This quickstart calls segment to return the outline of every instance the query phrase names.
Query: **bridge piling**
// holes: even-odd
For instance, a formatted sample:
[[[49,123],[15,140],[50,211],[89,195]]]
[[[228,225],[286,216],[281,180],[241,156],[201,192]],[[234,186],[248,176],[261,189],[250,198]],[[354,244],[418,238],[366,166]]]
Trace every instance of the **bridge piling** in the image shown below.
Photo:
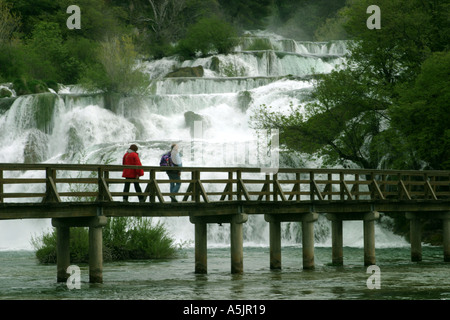
[[[304,212],[297,214],[265,214],[264,218],[266,222],[269,222],[270,254],[270,267],[272,270],[281,269],[281,222],[302,222],[302,247],[303,269],[314,269],[315,265],[314,258],[314,223],[318,218],[318,214],[314,212]]]
[[[67,268],[69,267],[70,263],[70,227],[56,227],[57,249],[57,282],[66,282],[69,276],[67,272]]]
[[[243,274],[243,224],[248,221],[248,216],[243,213],[232,216],[230,224],[230,238],[231,260],[231,273],[236,274]]]
[[[52,226],[57,228],[57,282],[64,282],[68,280],[67,268],[70,264],[70,227],[89,227],[89,283],[103,283],[103,277],[102,273],[103,265],[103,253],[102,248],[103,244],[102,239],[102,227],[106,225],[107,221],[107,217],[103,216],[97,216],[93,217],[63,218],[52,218]]]
[[[196,222],[195,225],[195,273],[200,274],[206,274],[207,272],[207,223]]]
[[[332,240],[332,264],[336,266],[342,266],[343,264],[343,221],[341,220],[333,220],[331,221],[332,227],[332,236],[331,234]]]
[[[281,223],[278,221],[270,221],[269,224],[269,239],[270,245],[269,243],[270,249],[270,270],[277,270],[281,269]]]
[[[411,255],[411,261],[414,262],[418,262],[422,261],[422,247],[421,243],[422,233],[422,223],[421,219],[412,213],[406,213],[406,218],[410,219],[410,233]]]
[[[447,214],[448,218],[444,219],[443,220],[443,238],[444,256],[444,261],[446,262],[450,262],[450,212],[448,213]]]
[[[343,265],[343,238],[342,225],[344,220],[363,220],[364,264],[365,266],[376,264],[375,251],[375,220],[379,219],[379,212],[375,211],[368,212],[357,212],[348,214],[344,213],[327,213],[327,219],[332,221],[332,263],[335,265]]]
[[[199,273],[202,274],[207,273],[207,223],[230,223],[230,240],[231,262],[231,273],[236,274],[243,273],[243,224],[248,220],[248,216],[244,213],[239,213],[237,214],[218,216],[190,216],[190,222],[195,225],[195,273]]]
[[[103,283],[103,267],[102,234],[102,226],[90,226],[89,229],[89,283]]]

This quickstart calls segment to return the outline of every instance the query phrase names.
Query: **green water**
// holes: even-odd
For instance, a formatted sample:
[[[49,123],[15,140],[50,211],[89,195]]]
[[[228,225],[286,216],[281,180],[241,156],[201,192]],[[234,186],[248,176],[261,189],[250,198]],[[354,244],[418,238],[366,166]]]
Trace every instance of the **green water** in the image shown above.
[[[105,263],[103,272],[104,284],[89,284],[88,279],[88,265],[80,265],[81,273],[81,288],[69,290],[66,283],[56,283],[56,265],[39,265],[32,251],[0,251],[0,299],[104,299],[108,300],[115,299],[214,300],[300,300],[304,299],[323,300],[355,300],[378,299],[398,300],[409,299],[427,299],[450,300],[450,263],[443,262],[443,251],[441,247],[423,247],[423,261],[418,263],[410,261],[410,251],[409,247],[376,249],[377,265],[380,269],[379,277],[380,289],[369,289],[366,282],[370,276],[363,264],[363,249],[344,247],[344,267],[329,266],[331,259],[331,248],[315,247],[315,257],[316,269],[307,271],[302,269],[301,248],[295,247],[282,247],[282,270],[272,272],[269,267],[269,248],[244,247],[244,275],[234,275],[230,274],[230,248],[208,248],[208,275],[199,275],[194,273],[194,249],[183,249],[179,258],[167,260],[128,261],[124,262]]]

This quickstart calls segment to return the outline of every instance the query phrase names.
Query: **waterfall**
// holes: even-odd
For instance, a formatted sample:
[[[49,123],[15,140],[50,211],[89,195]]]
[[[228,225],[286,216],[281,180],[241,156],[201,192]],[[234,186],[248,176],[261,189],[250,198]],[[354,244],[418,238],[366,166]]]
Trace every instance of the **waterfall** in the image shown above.
[[[46,162],[51,163],[100,163],[121,164],[122,156],[132,142],[139,146],[139,154],[144,165],[159,165],[159,159],[173,141],[181,145],[184,166],[237,166],[246,165],[240,154],[244,151],[255,152],[255,147],[260,141],[258,134],[249,127],[249,120],[255,109],[262,104],[273,106],[277,110],[287,110],[290,104],[301,105],[307,101],[313,84],[308,77],[314,74],[326,73],[339,68],[345,60],[346,41],[322,42],[306,42],[284,39],[276,35],[255,33],[251,36],[244,37],[233,53],[184,61],[171,57],[140,63],[152,81],[149,95],[142,97],[123,97],[113,110],[106,109],[102,93],[86,94],[77,87],[66,87],[58,93],[37,94],[17,97],[13,104],[5,111],[0,110],[0,163]],[[30,236],[36,236],[50,228],[50,219],[0,221],[0,249],[31,249]],[[261,216],[250,216],[244,227],[244,244],[268,246],[268,225]],[[194,229],[188,218],[153,218],[164,222],[169,232],[179,243],[193,243]],[[195,112],[204,119],[202,139],[194,143],[184,115],[189,111]],[[209,245],[229,245],[229,225],[213,225],[209,227]],[[164,78],[174,68],[203,66],[205,76],[197,78]],[[317,245],[330,246],[330,223],[322,216],[316,224]],[[362,246],[362,228],[352,223],[344,232],[344,245]],[[283,223],[283,244],[299,244],[299,223]],[[252,40],[264,38],[273,49],[251,50]],[[397,245],[403,242],[382,229],[383,243]],[[319,165],[293,155],[288,162],[310,167]],[[5,192],[12,192],[18,185],[5,186]],[[113,191],[121,191],[122,186],[115,185]],[[357,230],[361,230],[361,238],[357,234]]]

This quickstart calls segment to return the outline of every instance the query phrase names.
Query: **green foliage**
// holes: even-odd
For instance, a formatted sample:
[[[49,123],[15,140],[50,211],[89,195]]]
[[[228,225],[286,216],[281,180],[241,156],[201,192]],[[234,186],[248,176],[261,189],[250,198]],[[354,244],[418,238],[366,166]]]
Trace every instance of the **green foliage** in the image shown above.
[[[187,32],[187,36],[178,43],[177,48],[177,52],[182,56],[186,58],[193,57],[198,53],[205,55],[213,53],[226,54],[230,52],[237,43],[237,34],[235,29],[228,23],[217,17],[211,17],[209,18],[203,18],[189,28]]]
[[[313,92],[314,102],[307,103],[304,107],[290,105],[290,112],[272,111],[270,107],[262,106],[256,111],[253,117],[253,128],[280,128],[280,143],[289,149],[322,156],[327,164],[343,164],[347,161],[351,161],[364,168],[371,168],[376,167],[380,156],[370,151],[377,135],[387,105],[375,99],[367,94],[364,77],[357,78],[350,70],[343,70],[333,72],[320,78]]]
[[[110,218],[107,225],[103,229],[103,249],[104,261],[112,261],[136,259],[154,259],[173,258],[177,250],[167,231],[162,223],[152,223],[151,219],[143,218],[115,217],[117,218]],[[89,233],[88,228],[83,228],[79,227],[70,229],[70,256],[71,262],[78,263],[83,263],[88,262],[89,254]],[[50,233],[45,233],[39,237],[32,238],[32,243],[36,251],[36,256],[40,263],[56,263],[56,228]]]
[[[100,89],[108,93],[117,93],[121,94],[136,93],[143,93],[149,85],[149,81],[146,77],[135,65],[138,54],[130,36],[123,36],[121,37],[114,37],[100,43],[96,56],[97,62],[87,68],[82,81],[86,88],[96,89]]]
[[[272,0],[219,0],[219,2],[226,13],[231,17],[232,17],[236,24],[246,29],[258,29],[263,28],[267,26],[267,18],[271,14],[272,6]]]
[[[418,1],[384,0],[378,2],[382,13],[381,30],[371,30],[366,27],[367,7],[373,3],[369,0],[349,1],[347,7],[338,12],[347,33],[355,39],[350,48],[351,53],[344,70],[320,77],[312,92],[315,102],[306,104],[305,108],[291,106],[291,113],[287,114],[262,106],[254,117],[254,128],[280,128],[280,142],[290,150],[322,155],[329,165],[344,164],[348,161],[365,168],[423,168],[424,161],[432,168],[438,169],[449,168],[448,93],[448,33],[448,5],[443,1],[426,2]],[[432,54],[437,51],[446,52]]]
[[[450,70],[450,52],[436,52],[422,64],[421,71],[413,85],[400,89],[400,96],[397,103],[390,111],[392,118],[392,126],[402,134],[408,146],[416,151],[419,158],[427,162],[428,166],[433,169],[441,169],[446,170],[450,169],[450,114],[449,110],[450,92],[450,75],[448,70]]]

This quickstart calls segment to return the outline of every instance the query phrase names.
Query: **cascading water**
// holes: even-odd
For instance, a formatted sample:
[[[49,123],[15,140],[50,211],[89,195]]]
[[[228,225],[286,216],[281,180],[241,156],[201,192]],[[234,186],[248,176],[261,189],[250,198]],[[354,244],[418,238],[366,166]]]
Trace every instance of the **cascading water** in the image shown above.
[[[167,150],[172,142],[178,142],[183,150],[183,166],[225,166],[258,165],[258,160],[250,161],[256,151],[260,138],[249,126],[249,120],[256,107],[262,104],[270,105],[279,110],[286,110],[290,103],[297,105],[304,103],[312,86],[307,76],[316,73],[327,73],[339,67],[344,60],[346,49],[345,42],[318,43],[289,40],[275,35],[257,34],[245,38],[231,55],[218,55],[181,62],[174,57],[143,63],[144,68],[153,82],[150,88],[151,94],[144,97],[132,97],[122,98],[113,110],[105,109],[102,94],[80,94],[76,88],[65,88],[57,94],[51,93],[18,97],[6,111],[0,110],[0,162],[97,163],[121,164],[122,155],[131,143],[138,144],[141,160],[144,165],[158,165],[161,154]],[[31,236],[39,235],[50,227],[50,220],[24,220],[0,221],[0,249],[29,249]],[[250,216],[244,227],[244,245],[268,246],[268,225],[261,216]],[[168,218],[163,220],[168,230],[179,243],[192,242],[194,237],[192,224],[185,218]],[[229,245],[229,225],[209,225],[209,246]],[[344,245],[362,246],[362,227],[356,222],[345,222]],[[198,78],[163,78],[176,67],[203,66],[205,76]],[[203,118],[202,136],[193,140],[184,114],[190,110]],[[328,221],[322,216],[316,224],[317,245],[330,246],[330,229]],[[286,245],[299,243],[299,226],[295,223],[285,223],[283,227],[283,241]],[[403,245],[404,241],[378,226],[376,232],[378,245]],[[252,40],[263,37],[272,46],[271,50],[248,50]],[[289,163],[310,167],[318,165],[293,156]],[[5,186],[6,193],[23,186]],[[121,191],[122,185],[115,185],[113,191]],[[250,150],[244,156],[241,150]],[[137,201],[136,197],[131,197],[129,201]]]

